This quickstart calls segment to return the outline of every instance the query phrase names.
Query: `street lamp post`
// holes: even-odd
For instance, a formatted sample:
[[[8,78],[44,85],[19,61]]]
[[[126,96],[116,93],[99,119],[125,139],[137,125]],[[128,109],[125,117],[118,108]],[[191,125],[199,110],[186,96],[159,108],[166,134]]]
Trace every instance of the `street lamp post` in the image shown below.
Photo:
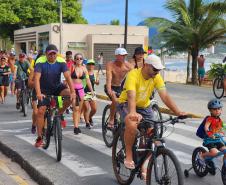
[[[125,7],[125,26],[124,41],[124,47],[126,50],[127,46],[127,34],[128,20],[128,0],[124,1],[126,2]]]
[[[60,52],[62,55],[63,51],[63,33],[62,35],[63,29],[63,24],[62,9],[62,0],[56,0],[59,5],[59,13],[60,17],[59,15],[60,19]]]

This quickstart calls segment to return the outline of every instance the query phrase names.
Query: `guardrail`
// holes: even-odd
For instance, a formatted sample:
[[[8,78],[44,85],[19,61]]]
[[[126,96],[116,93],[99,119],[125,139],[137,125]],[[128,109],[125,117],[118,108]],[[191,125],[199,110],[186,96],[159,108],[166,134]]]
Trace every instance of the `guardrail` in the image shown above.
[[[175,115],[172,111],[168,109],[163,107],[159,107],[161,112],[166,114]],[[95,95],[97,96],[97,98],[108,101],[110,101],[110,100],[107,96],[100,94]],[[193,118],[203,118],[204,116],[191,113],[189,113],[187,114]]]

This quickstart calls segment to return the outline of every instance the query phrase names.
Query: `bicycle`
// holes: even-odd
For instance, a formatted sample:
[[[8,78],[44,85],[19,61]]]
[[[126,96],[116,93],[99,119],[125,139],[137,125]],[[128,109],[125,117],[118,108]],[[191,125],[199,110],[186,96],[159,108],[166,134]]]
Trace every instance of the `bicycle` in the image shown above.
[[[113,141],[114,135],[117,130],[119,126],[118,124],[119,122],[119,112],[118,114],[116,110],[116,113],[114,117],[114,129],[109,129],[108,127],[108,123],[110,116],[110,104],[107,104],[104,109],[103,111],[102,118],[102,133],[103,139],[107,147],[112,147],[113,143]],[[162,120],[162,115],[159,108],[158,103],[154,98],[156,91],[157,90],[155,90],[152,95],[150,99],[151,99],[151,105],[153,112],[153,116],[155,120]],[[161,137],[163,133],[163,127],[159,128],[158,130]]]
[[[223,97],[224,93],[224,78],[225,74],[224,73],[224,69],[219,67],[216,70],[217,77],[214,79],[213,84],[213,92],[215,96],[215,97],[219,99]]]
[[[19,97],[19,103],[21,107],[21,111],[23,112],[24,117],[28,116],[27,115],[28,109],[28,102],[29,104],[28,100],[29,96],[28,91],[28,89],[26,85],[26,80],[21,80],[21,87]]]
[[[184,172],[185,177],[189,177],[189,171],[193,169],[197,176],[202,177],[206,176],[209,172],[211,175],[215,175],[216,173],[216,169],[219,169],[220,173],[221,171],[221,176],[223,184],[226,185],[226,160],[224,160],[223,164],[221,169],[215,166],[214,159],[226,154],[226,150],[220,151],[218,153],[215,157],[208,157],[202,162],[199,156],[201,152],[202,153],[203,153],[207,152],[205,148],[200,146],[200,147],[195,148],[192,154],[192,167],[188,168],[190,169],[185,169]],[[224,141],[222,136],[218,135],[215,137],[217,137],[223,142],[226,144],[226,142]]]
[[[148,119],[143,119],[138,127],[138,132],[132,149],[133,153],[133,157],[135,165],[135,170],[130,170],[124,167],[124,161],[126,156],[125,154],[124,131],[124,126],[121,127],[115,135],[112,150],[112,160],[114,173],[119,184],[123,185],[127,185],[131,184],[136,174],[138,178],[142,179],[142,165],[148,160],[150,161],[148,163],[146,185],[151,185],[155,184],[164,185],[183,185],[183,175],[180,164],[178,160],[172,151],[166,148],[165,141],[159,133],[158,129],[162,128],[158,124],[163,125],[164,123],[168,123],[173,125],[183,119],[189,118],[187,116],[181,116],[173,118],[171,116],[169,119],[156,121]],[[151,134],[147,131],[151,128],[153,127]],[[173,177],[169,175],[176,175]]]
[[[42,136],[44,144],[43,145],[43,149],[48,149],[50,143],[51,137],[52,136],[54,136],[55,145],[56,151],[57,161],[60,161],[62,156],[62,133],[61,122],[61,115],[58,114],[58,109],[63,107],[63,100],[67,98],[71,98],[68,96],[49,96],[49,95],[44,98],[50,103],[47,105],[46,112],[44,117],[46,124],[46,125],[43,130],[43,134]]]

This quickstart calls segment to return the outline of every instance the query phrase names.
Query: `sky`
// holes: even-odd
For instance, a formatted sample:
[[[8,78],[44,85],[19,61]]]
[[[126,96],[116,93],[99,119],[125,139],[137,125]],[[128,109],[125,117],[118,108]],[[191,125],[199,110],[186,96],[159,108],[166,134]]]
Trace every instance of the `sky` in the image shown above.
[[[111,20],[115,19],[119,19],[121,24],[123,25],[125,21],[125,0],[82,0],[83,4],[82,15],[87,19],[89,24],[110,24]],[[163,6],[166,1],[167,0],[128,0],[128,24],[131,25],[136,25],[148,17],[158,17],[171,18],[171,17],[169,13]]]

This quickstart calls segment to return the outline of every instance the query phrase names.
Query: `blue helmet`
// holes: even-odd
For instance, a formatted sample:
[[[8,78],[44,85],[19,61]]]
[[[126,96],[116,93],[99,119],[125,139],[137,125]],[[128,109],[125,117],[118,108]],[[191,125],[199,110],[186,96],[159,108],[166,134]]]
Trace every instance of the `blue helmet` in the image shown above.
[[[216,99],[213,99],[209,101],[208,104],[208,109],[212,109],[221,108],[223,107],[223,105],[220,100]]]

